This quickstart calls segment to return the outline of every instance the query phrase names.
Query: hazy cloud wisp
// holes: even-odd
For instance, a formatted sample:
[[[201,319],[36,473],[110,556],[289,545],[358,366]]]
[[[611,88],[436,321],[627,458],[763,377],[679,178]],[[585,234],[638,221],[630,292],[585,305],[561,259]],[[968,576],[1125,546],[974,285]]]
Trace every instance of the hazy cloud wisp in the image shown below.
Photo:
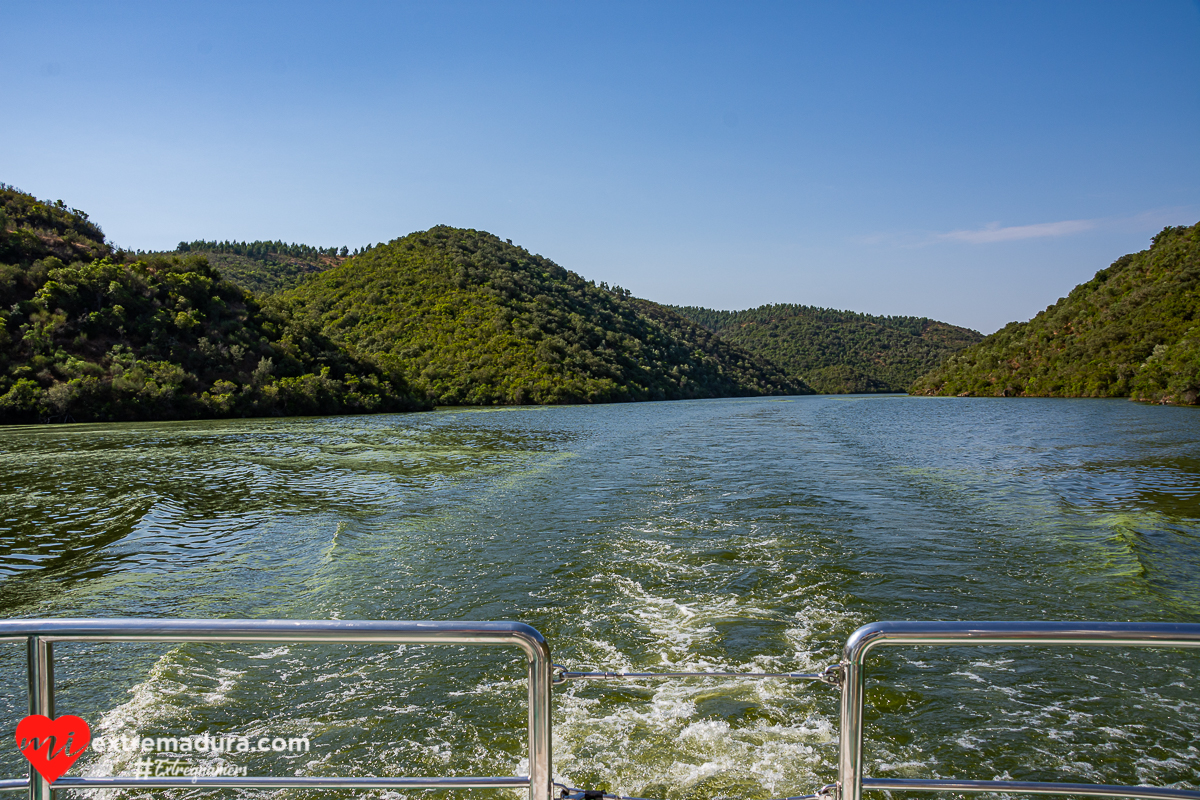
[[[937,235],[938,239],[959,241],[976,244],[1070,235],[1096,228],[1097,220],[1073,220],[1018,226],[1001,227],[999,223],[992,223],[979,230],[959,230]]]

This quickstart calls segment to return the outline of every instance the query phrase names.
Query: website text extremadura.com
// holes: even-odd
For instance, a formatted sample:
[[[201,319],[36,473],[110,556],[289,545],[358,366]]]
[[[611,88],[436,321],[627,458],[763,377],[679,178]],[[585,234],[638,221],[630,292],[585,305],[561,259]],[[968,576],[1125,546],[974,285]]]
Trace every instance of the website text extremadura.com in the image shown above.
[[[145,737],[134,734],[129,735],[99,736],[91,742],[97,752],[133,752],[214,753],[309,752],[309,741],[307,737],[261,737],[255,738],[239,735],[227,735],[211,736],[207,734],[177,737]]]

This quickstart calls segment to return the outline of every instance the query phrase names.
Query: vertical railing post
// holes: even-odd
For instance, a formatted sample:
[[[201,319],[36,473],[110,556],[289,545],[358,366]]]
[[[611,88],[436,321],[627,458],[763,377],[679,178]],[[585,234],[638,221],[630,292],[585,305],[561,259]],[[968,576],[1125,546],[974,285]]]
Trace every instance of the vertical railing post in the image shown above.
[[[44,640],[39,636],[29,636],[28,644],[29,713],[54,718],[54,684],[52,650],[51,643]],[[29,775],[29,800],[52,800],[52,791],[50,785],[31,764]]]
[[[864,689],[864,668],[857,658],[842,661],[843,674],[840,722],[838,783],[839,800],[861,800],[863,775],[862,764]]]
[[[529,800],[552,800],[553,788],[551,745],[551,698],[552,688],[550,659],[548,653],[539,652],[529,660],[529,678],[528,682],[529,696]]]

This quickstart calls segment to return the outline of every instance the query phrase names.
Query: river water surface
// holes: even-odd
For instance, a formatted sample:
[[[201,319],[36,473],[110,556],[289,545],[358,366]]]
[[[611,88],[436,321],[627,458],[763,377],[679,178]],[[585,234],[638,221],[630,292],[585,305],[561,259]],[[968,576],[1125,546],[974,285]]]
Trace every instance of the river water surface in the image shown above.
[[[116,616],[520,620],[543,631],[558,662],[575,669],[816,671],[834,661],[851,631],[875,619],[1200,621],[1200,412],[1115,401],[892,397],[775,398],[302,419],[10,428],[0,431],[0,599],[5,617]],[[203,754],[193,762],[246,768],[250,775],[524,774],[524,665],[517,651],[444,646],[56,645],[57,712],[82,715],[97,735],[181,736],[200,733],[309,737],[309,753]],[[1200,789],[1200,656],[1198,652],[923,648],[872,655],[867,710],[867,774],[1155,784]],[[555,688],[555,775],[563,783],[654,798],[766,798],[805,793],[836,778],[837,691],[820,684],[705,680]],[[8,732],[25,713],[24,647],[0,647],[0,709]],[[86,774],[133,774],[139,754],[89,752],[81,763]],[[12,745],[0,750],[5,775],[23,775],[23,761]]]

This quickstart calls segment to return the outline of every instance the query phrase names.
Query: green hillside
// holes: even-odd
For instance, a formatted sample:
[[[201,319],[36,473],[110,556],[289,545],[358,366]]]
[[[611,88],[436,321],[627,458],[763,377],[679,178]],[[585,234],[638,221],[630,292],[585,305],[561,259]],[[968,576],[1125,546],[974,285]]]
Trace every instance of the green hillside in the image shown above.
[[[1151,249],[1124,256],[1026,323],[1013,323],[953,357],[914,383],[912,392],[933,395],[1097,397],[1130,397],[1150,401],[1195,404],[1200,393],[1200,223],[1190,227],[1168,227],[1154,237]]]
[[[919,317],[884,317],[799,305],[777,304],[741,311],[719,311],[696,307],[671,307],[678,313],[718,334],[721,338],[775,364],[790,376],[800,377],[819,393],[904,392],[909,384],[951,354],[981,340],[981,333]]]
[[[372,248],[341,265],[314,276],[281,296],[305,308],[328,332],[361,352],[399,357],[415,387],[430,394],[440,404],[503,404],[596,402],[809,393],[809,388],[662,306],[630,297],[626,291],[598,286],[548,260],[486,232],[439,226]]]
[[[46,421],[89,421],[392,411],[428,407],[427,399],[410,391],[396,363],[349,354],[285,302],[265,305],[222,277],[201,256],[142,258],[113,250],[86,214],[59,203],[51,204],[0,183],[0,424]]]

